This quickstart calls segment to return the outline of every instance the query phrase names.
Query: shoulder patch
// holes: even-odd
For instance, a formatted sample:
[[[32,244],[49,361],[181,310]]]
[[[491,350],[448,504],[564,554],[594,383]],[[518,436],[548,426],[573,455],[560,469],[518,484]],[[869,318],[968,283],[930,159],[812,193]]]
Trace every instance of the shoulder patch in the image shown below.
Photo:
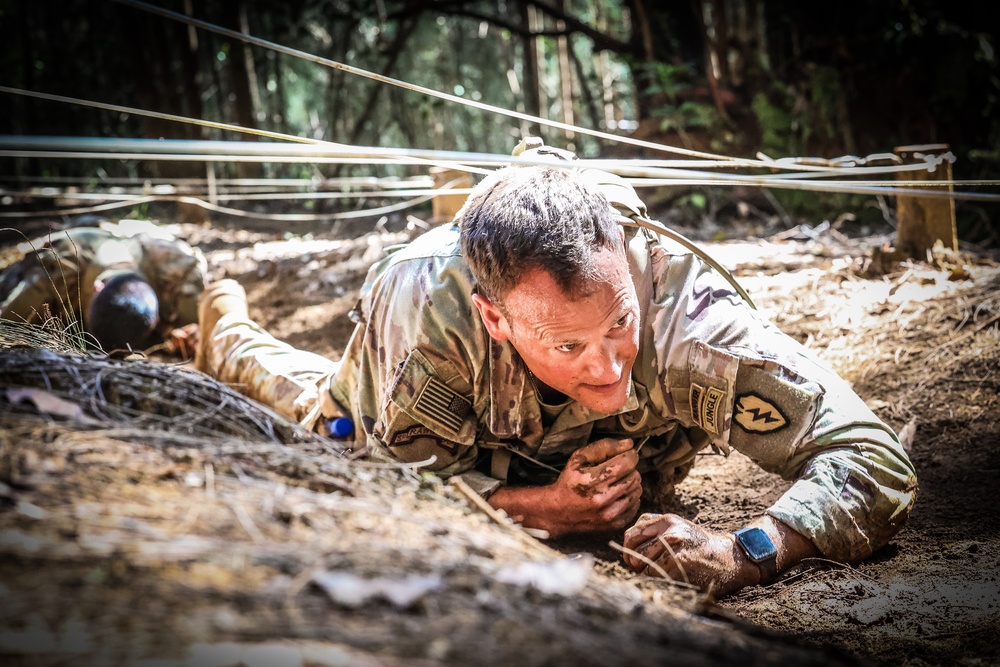
[[[433,431],[422,425],[414,425],[395,434],[392,439],[387,445],[393,449],[406,446],[422,440],[433,442],[433,444],[444,449],[453,456],[457,454],[460,448],[458,444],[442,438]]]
[[[735,406],[733,421],[744,430],[750,433],[764,434],[775,432],[789,425],[788,419],[777,406],[771,401],[753,393],[748,393],[737,396]]]
[[[465,418],[471,410],[472,406],[471,402],[434,377],[429,377],[412,407],[414,412],[432,422],[440,425],[450,432],[457,432],[461,427]]]
[[[442,440],[435,432],[422,425],[418,424],[396,433],[388,443],[389,447],[402,446],[407,445],[420,438],[428,437],[437,440]]]
[[[690,402],[693,421],[699,425],[703,430],[716,435],[720,435],[722,431],[722,423],[725,411],[723,403],[726,393],[715,387],[696,384],[692,383],[690,391]]]

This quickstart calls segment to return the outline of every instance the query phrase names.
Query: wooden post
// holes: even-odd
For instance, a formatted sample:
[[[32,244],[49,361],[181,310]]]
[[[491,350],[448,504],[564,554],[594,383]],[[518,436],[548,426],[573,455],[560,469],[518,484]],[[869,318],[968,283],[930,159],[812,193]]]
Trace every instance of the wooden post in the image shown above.
[[[446,194],[436,195],[432,201],[432,222],[437,223],[453,221],[455,215],[464,203],[468,195],[464,194]],[[468,172],[444,167],[431,167],[430,171],[434,184],[434,189],[449,188],[470,188],[472,184],[472,177]]]
[[[954,199],[935,197],[931,198],[908,194],[897,195],[896,204],[897,214],[896,251],[903,256],[926,261],[929,252],[939,240],[946,249],[954,250],[958,249]],[[906,164],[923,162],[925,155],[942,158],[928,164],[936,164],[931,170],[897,172],[897,180],[922,181],[951,181],[952,175],[950,156],[944,157],[950,148],[946,143],[896,147],[893,152]],[[953,192],[953,186],[949,184],[926,189],[938,192]]]

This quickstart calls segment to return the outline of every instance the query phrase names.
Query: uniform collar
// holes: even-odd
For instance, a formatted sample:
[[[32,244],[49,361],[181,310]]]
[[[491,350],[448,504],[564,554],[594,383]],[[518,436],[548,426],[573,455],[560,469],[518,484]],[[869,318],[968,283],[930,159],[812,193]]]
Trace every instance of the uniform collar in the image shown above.
[[[537,394],[526,367],[512,345],[489,338],[490,390],[490,432],[502,439],[518,439],[530,444],[540,442],[543,435],[541,411]],[[606,417],[633,411],[640,407],[634,380],[630,379],[629,396],[622,408],[611,415],[600,413],[573,401],[567,407],[576,417],[570,421],[580,424],[594,422]]]

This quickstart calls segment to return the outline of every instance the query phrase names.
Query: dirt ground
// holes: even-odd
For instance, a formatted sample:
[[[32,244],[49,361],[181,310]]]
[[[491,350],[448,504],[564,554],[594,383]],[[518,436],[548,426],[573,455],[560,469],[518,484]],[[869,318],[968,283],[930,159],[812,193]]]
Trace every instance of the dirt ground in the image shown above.
[[[606,536],[537,543],[478,514],[451,488],[404,470],[395,489],[368,467],[323,468],[329,485],[305,481],[323,446],[304,445],[302,461],[281,458],[278,474],[270,456],[218,450],[212,456],[173,446],[89,444],[63,464],[64,439],[32,437],[39,447],[28,461],[9,428],[0,455],[5,503],[0,515],[0,572],[0,653],[16,664],[140,664],[783,664],[1000,665],[1000,503],[996,498],[1000,449],[1000,268],[983,253],[937,254],[932,262],[902,264],[884,274],[869,257],[888,237],[847,238],[839,232],[790,231],[769,239],[702,243],[744,284],[756,302],[782,329],[819,352],[908,443],[921,488],[910,522],[888,547],[853,568],[813,558],[766,587],[748,589],[715,604],[692,590],[630,577]],[[205,251],[213,278],[235,277],[248,289],[253,317],[284,341],[336,359],[354,327],[347,316],[369,265],[385,245],[406,240],[406,231],[352,236],[320,230],[294,233],[187,224],[173,230]],[[760,515],[789,485],[735,453],[727,458],[705,455],[679,489],[674,511],[714,529],[734,529]],[[513,595],[500,581],[518,581],[514,562],[557,554],[576,554],[553,579],[570,589],[545,592],[536,582]],[[366,604],[380,578],[404,561],[414,576],[391,579],[398,602]],[[83,543],[80,525],[103,528],[97,546]],[[41,636],[66,651],[28,650],[31,638]],[[177,663],[177,647],[196,646],[203,653]],[[333,580],[353,575],[356,598]],[[95,628],[130,639],[103,644]],[[590,579],[575,588],[569,582],[589,567]],[[164,565],[162,553],[176,550],[176,564]],[[104,487],[89,487],[83,480],[105,479]],[[345,487],[351,494],[316,494]],[[186,609],[183,620],[169,614],[176,608]],[[81,641],[92,650],[72,652]],[[128,471],[125,482],[110,471]]]

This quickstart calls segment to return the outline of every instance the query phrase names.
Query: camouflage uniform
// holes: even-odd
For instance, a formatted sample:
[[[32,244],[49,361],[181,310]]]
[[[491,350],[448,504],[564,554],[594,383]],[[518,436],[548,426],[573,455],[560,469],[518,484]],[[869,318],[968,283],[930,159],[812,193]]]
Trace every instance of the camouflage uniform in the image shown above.
[[[206,260],[200,252],[147,222],[126,220],[116,224],[104,223],[96,227],[79,227],[51,234],[28,246],[24,257],[0,272],[0,318],[37,323],[41,321],[47,308],[50,314],[65,320],[82,321],[86,330],[89,305],[94,297],[94,282],[105,271],[118,269],[139,273],[147,280],[158,296],[160,324],[157,331],[164,333],[174,328],[197,322],[197,301],[204,287],[207,270]]]
[[[309,363],[286,368],[285,391],[294,394],[295,378],[305,374],[308,400],[282,395],[284,404],[313,402],[312,416],[350,416],[355,424],[354,441],[376,458],[423,463],[422,468],[461,477],[485,496],[503,484],[544,484],[552,481],[573,451],[601,437],[629,437],[639,446],[645,500],[658,505],[690,468],[698,451],[709,446],[723,453],[737,448],[764,468],[796,482],[767,512],[814,542],[825,556],[842,561],[860,560],[888,541],[904,522],[917,489],[913,468],[897,439],[842,379],[750,308],[728,282],[687,249],[643,229],[627,228],[628,260],[641,309],[640,347],[633,369],[630,396],[619,414],[602,415],[571,401],[558,406],[544,403],[531,375],[510,343],[491,339],[471,300],[475,282],[460,251],[458,226],[436,227],[371,268],[357,310],[360,320],[340,363],[329,362],[311,377]],[[254,343],[245,335],[229,339],[261,351],[260,362],[275,370],[291,348],[272,340]],[[225,322],[220,321],[213,347],[226,347]],[[237,358],[231,350],[218,349],[216,357]]]
[[[195,361],[199,369],[234,387],[241,392],[309,428],[328,436],[323,415],[330,417],[345,414],[341,407],[333,405],[329,390],[330,379],[339,368],[339,364],[316,354],[300,350],[276,339],[254,322],[238,313],[230,313],[220,318],[211,332],[202,331],[202,335],[210,337],[204,346],[204,358]]]

